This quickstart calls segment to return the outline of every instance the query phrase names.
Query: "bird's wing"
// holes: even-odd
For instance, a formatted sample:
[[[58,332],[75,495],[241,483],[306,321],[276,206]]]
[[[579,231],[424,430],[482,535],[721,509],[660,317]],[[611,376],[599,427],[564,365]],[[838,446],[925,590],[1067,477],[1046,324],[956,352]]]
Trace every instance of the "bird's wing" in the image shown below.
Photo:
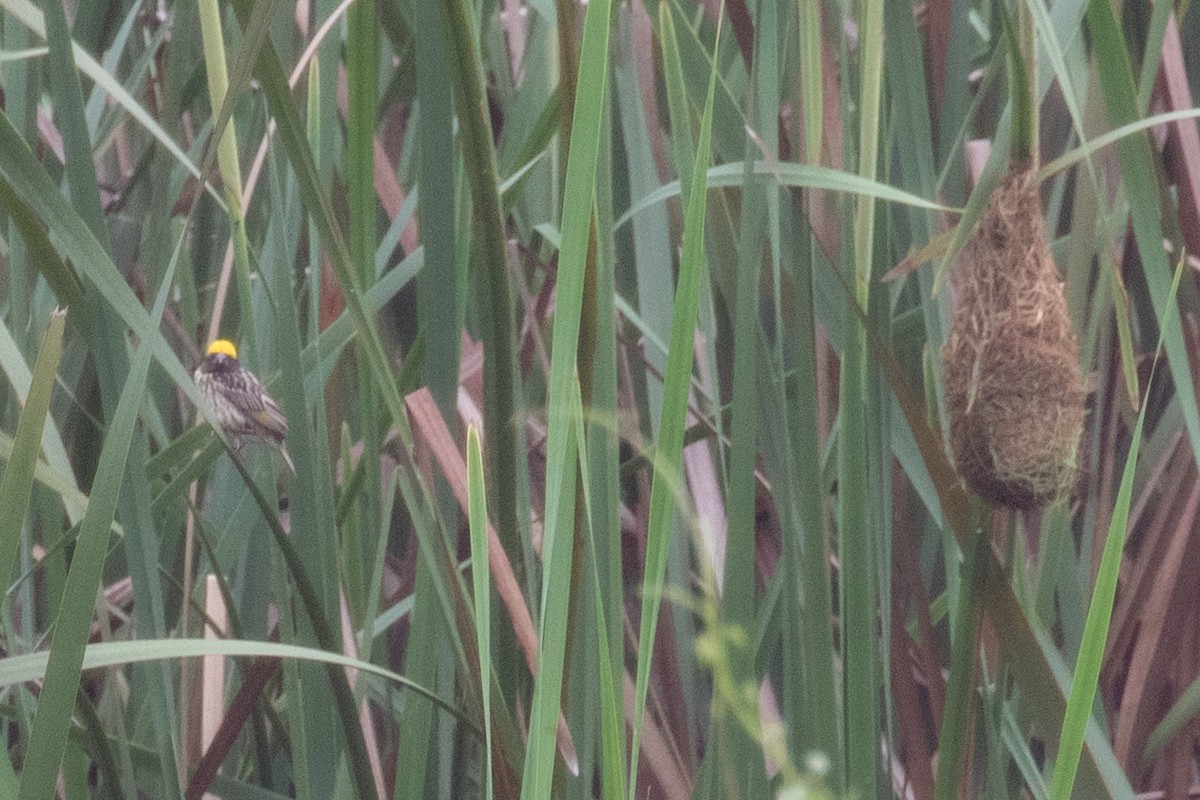
[[[237,395],[238,405],[244,412],[245,416],[259,425],[278,440],[282,440],[287,433],[288,425],[286,418],[277,402],[269,396],[259,379],[244,369],[236,380],[230,381],[229,392]]]

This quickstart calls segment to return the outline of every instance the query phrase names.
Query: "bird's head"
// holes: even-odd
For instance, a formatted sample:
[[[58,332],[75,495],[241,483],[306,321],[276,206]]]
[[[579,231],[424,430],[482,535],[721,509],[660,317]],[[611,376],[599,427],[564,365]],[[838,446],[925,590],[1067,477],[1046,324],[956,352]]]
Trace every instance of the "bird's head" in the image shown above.
[[[207,347],[205,362],[205,367],[211,370],[226,369],[237,365],[238,356],[236,347],[232,341],[224,339],[216,339]]]

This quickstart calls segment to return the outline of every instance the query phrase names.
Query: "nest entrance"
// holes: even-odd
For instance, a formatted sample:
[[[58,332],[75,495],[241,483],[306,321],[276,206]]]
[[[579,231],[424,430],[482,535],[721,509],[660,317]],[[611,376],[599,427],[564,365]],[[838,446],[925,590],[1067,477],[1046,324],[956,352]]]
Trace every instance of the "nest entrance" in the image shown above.
[[[979,227],[961,252],[951,280],[957,298],[950,335],[942,351],[945,398],[950,418],[951,445],[959,473],[974,491],[994,504],[1023,509],[1041,507],[1068,493],[1075,480],[1077,452],[1084,421],[1084,396],[1077,341],[1045,233],[1036,181],[1028,170],[1012,170],[993,194]]]

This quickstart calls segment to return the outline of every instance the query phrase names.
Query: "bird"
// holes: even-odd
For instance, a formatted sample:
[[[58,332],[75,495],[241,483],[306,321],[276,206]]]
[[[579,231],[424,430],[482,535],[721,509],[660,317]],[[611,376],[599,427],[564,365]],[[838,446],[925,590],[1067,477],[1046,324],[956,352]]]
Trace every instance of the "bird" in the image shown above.
[[[256,438],[275,444],[293,475],[295,468],[286,447],[285,441],[288,429],[288,422],[277,401],[270,396],[257,376],[240,364],[234,342],[224,339],[216,339],[208,346],[205,357],[193,376],[202,397],[225,434],[232,438],[235,449],[240,448],[242,436]]]

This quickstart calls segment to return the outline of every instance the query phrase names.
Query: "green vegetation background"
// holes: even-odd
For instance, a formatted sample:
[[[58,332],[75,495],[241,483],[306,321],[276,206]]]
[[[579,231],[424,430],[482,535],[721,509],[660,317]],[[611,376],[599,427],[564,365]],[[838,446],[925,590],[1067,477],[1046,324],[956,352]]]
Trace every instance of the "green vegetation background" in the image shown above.
[[[41,3],[0,0],[0,459],[0,638],[1,797],[460,798],[1070,797],[1133,797],[1134,789],[1186,793],[1196,761],[1200,623],[1200,417],[1195,388],[1200,340],[1194,258],[1200,247],[1200,15],[1186,3],[866,1],[359,0]],[[1009,122],[1004,12],[1016,19],[1034,93],[1045,217],[1080,343],[1089,406],[1077,491],[1042,514],[986,513],[964,493],[946,457],[938,358],[952,311],[945,271],[1005,167]],[[191,373],[214,336],[230,337],[288,414],[294,476],[262,445],[230,452],[197,413]]]

